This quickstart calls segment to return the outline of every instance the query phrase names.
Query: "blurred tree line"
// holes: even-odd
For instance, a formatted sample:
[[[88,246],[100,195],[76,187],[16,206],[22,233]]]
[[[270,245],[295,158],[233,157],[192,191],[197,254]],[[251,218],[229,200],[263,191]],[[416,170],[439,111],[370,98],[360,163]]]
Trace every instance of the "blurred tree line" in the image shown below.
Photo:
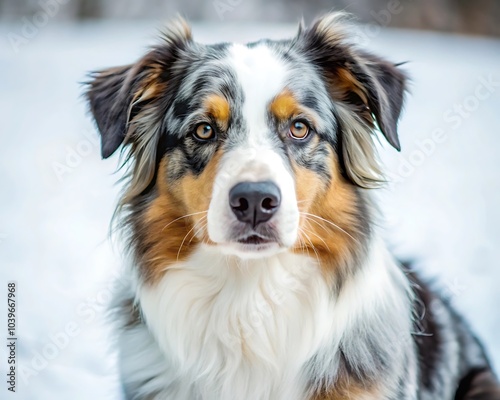
[[[373,23],[385,26],[419,29],[431,29],[449,32],[500,36],[500,0],[329,0],[172,0],[0,0],[0,20],[17,20],[25,16],[31,16],[42,10],[51,11],[56,19],[77,20],[103,18],[156,18],[165,19],[175,14],[179,13],[194,21],[200,20],[217,21],[259,21],[296,22],[302,15],[307,22],[317,15],[329,10],[344,10],[357,16],[361,22]]]

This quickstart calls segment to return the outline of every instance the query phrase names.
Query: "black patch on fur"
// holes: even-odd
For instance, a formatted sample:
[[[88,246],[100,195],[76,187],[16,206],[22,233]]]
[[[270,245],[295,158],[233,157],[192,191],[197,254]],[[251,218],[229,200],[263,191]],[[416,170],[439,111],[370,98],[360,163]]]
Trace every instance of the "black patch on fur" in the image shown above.
[[[496,378],[493,373],[480,343],[469,330],[466,323],[456,312],[450,304],[442,298],[438,298],[428,287],[410,268],[408,263],[403,263],[403,269],[411,283],[416,296],[415,305],[414,340],[417,347],[417,352],[419,367],[419,382],[420,390],[430,393],[434,393],[439,390],[442,383],[435,379],[438,373],[437,368],[441,366],[444,351],[450,344],[443,341],[441,332],[445,329],[455,332],[455,339],[458,343],[460,360],[457,366],[463,375],[457,383],[457,390],[454,400],[500,400],[500,387]],[[439,316],[432,314],[432,303],[437,301],[441,303],[451,319],[447,327],[439,327]],[[467,354],[470,346],[476,346],[481,353],[471,359]]]
[[[128,298],[123,301],[120,307],[120,311],[124,313],[126,317],[125,324],[124,328],[132,328],[140,325],[142,321],[141,314],[139,307],[135,303],[133,298]]]
[[[397,125],[403,105],[405,88],[407,76],[393,64],[369,53],[363,52],[363,57],[369,60],[369,64],[371,72],[371,80],[375,79],[381,86],[387,100],[389,104],[384,104],[380,99],[381,94],[372,83],[367,85],[368,91],[370,95],[368,105],[375,116],[381,131],[392,146],[398,150],[401,150],[400,142],[397,131]]]
[[[309,92],[305,94],[301,100],[301,102],[304,106],[314,110],[317,110],[318,108],[318,100],[316,96],[313,93]]]
[[[93,115],[97,125],[98,129],[101,134],[101,153],[103,158],[107,158],[112,155],[124,140],[126,132],[126,126],[128,122],[127,112],[132,96],[131,89],[134,79],[128,76],[133,66],[125,66],[104,71],[94,72],[89,76],[93,79],[86,84],[90,87],[86,94],[90,106],[90,110]]]
[[[141,197],[150,194],[154,189],[156,185],[159,170],[159,166],[164,155],[169,151],[179,146],[181,140],[175,135],[171,134],[167,131],[164,131],[159,137],[155,163],[155,168],[153,177],[146,188],[144,190],[139,196]]]
[[[208,163],[210,161],[211,157],[206,157],[204,154],[200,153],[194,153],[190,156],[188,156],[187,161],[193,174],[197,176],[201,174]],[[210,153],[212,155],[216,152],[214,151]]]
[[[345,159],[345,155],[344,146],[346,132],[347,128],[343,126],[342,122],[339,118],[334,110],[332,110],[333,115],[334,114],[338,124],[338,130],[337,135],[333,138],[326,137],[337,154],[339,165],[339,170],[342,177],[348,182],[352,182],[347,171]]]
[[[461,379],[455,396],[455,400],[500,400],[500,387],[497,380],[490,369],[486,368],[477,368],[471,370]]]
[[[441,336],[431,309],[431,303],[435,296],[428,290],[426,286],[413,272],[406,268],[407,275],[411,282],[416,296],[418,300],[415,303],[415,308],[416,320],[414,324],[414,338],[418,351],[419,373],[421,384],[428,389],[431,389],[437,363],[440,356]]]
[[[190,115],[193,110],[193,108],[190,104],[188,100],[184,99],[176,99],[173,105],[173,116],[178,119],[183,119]]]
[[[293,153],[293,157],[297,163],[297,164],[314,172],[325,179],[327,181],[331,181],[331,172],[328,168],[328,164],[324,161],[330,157],[330,153],[328,151],[328,144],[321,138],[320,141],[315,147],[310,148],[310,146],[303,149],[297,148],[289,150]]]

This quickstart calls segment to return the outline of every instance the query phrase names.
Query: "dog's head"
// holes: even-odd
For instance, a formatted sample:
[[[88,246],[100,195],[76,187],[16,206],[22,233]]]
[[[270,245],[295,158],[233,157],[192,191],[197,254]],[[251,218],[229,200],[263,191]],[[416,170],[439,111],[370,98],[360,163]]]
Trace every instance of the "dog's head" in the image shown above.
[[[308,253],[334,268],[335,261],[351,256],[369,234],[367,208],[360,188],[373,188],[382,181],[372,141],[376,126],[394,148],[400,149],[396,128],[403,101],[405,76],[395,65],[350,45],[341,14],[330,14],[318,20],[308,29],[301,28],[294,39],[282,41],[265,40],[246,45],[230,44],[203,45],[193,41],[189,27],[181,19],[172,24],[158,45],[135,64],[94,73],[87,95],[91,110],[101,134],[103,158],[107,158],[121,146],[127,150],[130,178],[121,204],[127,208],[137,256],[148,276],[155,276],[202,245],[239,258],[265,257],[284,251]]]

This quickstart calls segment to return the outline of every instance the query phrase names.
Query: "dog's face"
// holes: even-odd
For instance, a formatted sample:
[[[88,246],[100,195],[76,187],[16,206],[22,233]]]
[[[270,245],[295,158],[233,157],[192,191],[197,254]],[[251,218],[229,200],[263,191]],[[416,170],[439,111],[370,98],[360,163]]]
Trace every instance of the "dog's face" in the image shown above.
[[[88,98],[102,137],[103,156],[108,157],[123,143],[129,150],[131,172],[123,203],[128,209],[137,254],[149,276],[155,276],[200,246],[208,246],[226,254],[244,258],[266,257],[282,251],[300,252],[328,260],[327,265],[351,255],[369,234],[367,208],[359,189],[373,187],[380,179],[371,137],[375,124],[394,147],[399,148],[396,126],[403,100],[404,76],[394,65],[347,45],[340,16],[333,14],[320,19],[308,30],[301,29],[296,38],[288,41],[263,41],[246,45],[226,44],[202,45],[193,41],[188,27],[181,21],[172,25],[161,44],[134,65],[98,72],[90,84]]]

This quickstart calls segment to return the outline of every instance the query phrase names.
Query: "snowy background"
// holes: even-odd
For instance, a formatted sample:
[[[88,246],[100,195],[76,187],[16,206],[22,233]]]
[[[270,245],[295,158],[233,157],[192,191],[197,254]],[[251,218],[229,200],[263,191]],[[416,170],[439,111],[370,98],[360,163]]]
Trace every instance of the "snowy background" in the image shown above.
[[[108,240],[108,228],[119,188],[115,183],[120,175],[114,174],[117,158],[101,161],[97,136],[82,100],[82,83],[88,71],[131,62],[138,58],[154,40],[159,22],[128,22],[68,24],[50,22],[16,47],[9,40],[9,33],[22,34],[23,24],[2,23],[0,27],[0,175],[1,191],[0,230],[0,295],[5,296],[7,281],[17,281],[18,307],[18,392],[11,396],[4,383],[0,384],[0,398],[37,399],[122,399],[114,353],[107,351],[112,343],[111,330],[105,319],[105,307],[116,286],[113,279],[120,265],[119,255]],[[412,77],[411,91],[400,127],[403,150],[400,155],[384,144],[381,154],[393,183],[378,193],[385,218],[383,224],[389,245],[399,257],[413,260],[425,276],[431,279],[468,319],[487,346],[499,372],[500,365],[500,265],[498,256],[500,239],[500,40],[465,37],[423,32],[381,29],[376,26],[361,27],[360,43],[395,61],[411,61],[405,67]],[[203,42],[226,40],[245,42],[263,37],[280,38],[290,36],[295,30],[295,26],[271,24],[262,25],[199,23],[194,26],[194,37]],[[0,337],[6,337],[6,300],[0,300]],[[6,354],[2,344],[0,355],[1,376],[5,378]]]

